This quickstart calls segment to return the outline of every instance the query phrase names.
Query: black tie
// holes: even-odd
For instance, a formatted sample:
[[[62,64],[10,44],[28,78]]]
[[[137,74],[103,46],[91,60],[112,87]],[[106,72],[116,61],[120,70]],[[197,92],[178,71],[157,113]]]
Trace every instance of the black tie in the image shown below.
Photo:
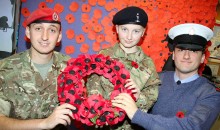
[[[181,83],[181,81],[179,79],[176,83],[178,84],[176,85],[180,85]]]

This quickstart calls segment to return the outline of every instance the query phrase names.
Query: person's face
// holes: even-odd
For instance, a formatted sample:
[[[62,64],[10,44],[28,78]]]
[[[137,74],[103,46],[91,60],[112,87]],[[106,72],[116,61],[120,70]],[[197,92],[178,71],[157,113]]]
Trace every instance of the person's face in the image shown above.
[[[26,27],[26,36],[30,39],[31,43],[31,49],[32,53],[43,54],[51,54],[55,47],[58,41],[59,42],[61,40],[62,36],[60,29],[61,27],[59,24],[55,23],[33,23],[28,27]]]
[[[116,31],[117,31],[120,42],[121,45],[125,48],[131,48],[137,45],[139,42],[141,38],[144,34],[145,30],[145,28],[141,27],[143,26],[132,24],[126,24],[122,25],[116,25]]]
[[[175,63],[176,68],[176,72],[181,74],[185,74],[189,75],[197,73],[200,63],[203,63],[205,58],[205,55],[201,52],[203,51],[196,51],[186,50],[178,48],[175,48],[173,54],[173,59]]]

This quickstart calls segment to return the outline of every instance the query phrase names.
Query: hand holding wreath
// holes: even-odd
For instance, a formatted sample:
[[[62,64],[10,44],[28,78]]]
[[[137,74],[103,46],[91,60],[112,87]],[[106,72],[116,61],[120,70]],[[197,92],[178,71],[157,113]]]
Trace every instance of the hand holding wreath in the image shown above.
[[[73,58],[68,61],[67,66],[63,72],[58,76],[58,99],[61,104],[66,103],[72,104],[76,109],[72,110],[73,116],[76,120],[81,122],[89,126],[95,125],[102,126],[106,124],[111,125],[116,124],[121,121],[125,118],[125,112],[120,108],[112,106],[111,100],[120,93],[127,93],[131,95],[134,100],[135,98],[132,93],[133,92],[125,87],[126,80],[130,78],[129,71],[125,69],[124,65],[120,62],[112,59],[108,56],[107,57],[101,54],[95,54],[93,55],[81,55],[77,58]],[[92,95],[89,97],[87,97],[86,88],[85,84],[83,82],[84,78],[89,75],[94,73],[104,76],[106,78],[114,85],[114,89],[111,93],[110,100],[107,100],[102,97],[102,95]]]

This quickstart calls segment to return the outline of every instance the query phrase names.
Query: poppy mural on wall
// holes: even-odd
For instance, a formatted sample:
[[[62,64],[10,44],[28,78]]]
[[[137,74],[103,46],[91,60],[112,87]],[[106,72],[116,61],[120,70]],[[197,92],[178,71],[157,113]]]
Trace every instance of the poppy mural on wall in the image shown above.
[[[137,6],[142,8],[148,13],[149,20],[145,36],[142,40],[141,46],[146,54],[150,56],[154,61],[158,72],[161,71],[164,64],[170,53],[166,41],[164,41],[170,28],[178,24],[187,23],[200,23],[213,29],[215,23],[217,0],[207,1],[209,0],[183,0],[179,1],[173,0],[79,0],[75,1],[63,0],[37,0],[33,1],[29,0],[21,0],[22,2],[19,33],[18,52],[25,51],[27,47],[25,35],[24,21],[36,8],[52,8],[59,12],[62,20],[62,28],[63,38],[58,50],[73,57],[77,57],[78,55],[86,53],[91,54],[96,53],[102,49],[112,46],[118,42],[116,33],[112,23],[112,18],[117,11],[127,6]],[[207,52],[207,57],[210,55]]]

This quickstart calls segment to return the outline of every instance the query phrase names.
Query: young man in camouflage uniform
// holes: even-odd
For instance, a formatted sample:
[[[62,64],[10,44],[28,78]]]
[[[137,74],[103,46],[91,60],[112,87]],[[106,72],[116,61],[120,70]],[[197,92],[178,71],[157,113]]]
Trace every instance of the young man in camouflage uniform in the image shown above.
[[[128,7],[123,9],[116,14],[113,19],[113,24],[116,25],[116,29],[120,42],[111,48],[106,49],[99,52],[100,53],[111,57],[118,60],[124,64],[126,68],[130,71],[131,78],[126,81],[127,82],[125,86],[129,89],[131,89],[135,96],[137,100],[136,105],[142,110],[146,112],[149,108],[151,108],[154,103],[157,99],[158,95],[158,86],[160,83],[159,77],[157,73],[153,62],[151,58],[144,54],[141,47],[137,46],[141,38],[144,34],[146,25],[147,25],[148,17],[144,10],[137,7]],[[103,76],[93,75],[89,79],[87,83],[87,89],[89,94],[100,94],[104,96],[104,98],[109,99],[110,95],[114,88],[114,86],[106,79]],[[136,130],[140,130],[142,129],[130,123],[130,121],[127,117],[123,122],[111,127],[108,126],[104,129],[111,129],[130,130],[134,129]],[[136,65],[132,65],[132,63],[137,63]]]
[[[26,31],[26,36],[30,39],[31,43],[31,48],[24,52],[19,53],[7,58],[0,61],[0,129],[9,129],[18,130],[25,129],[25,130],[32,129],[50,129],[55,128],[60,124],[65,125],[70,124],[72,115],[71,109],[76,109],[72,105],[66,104],[58,106],[57,90],[56,86],[57,82],[57,78],[61,70],[63,70],[66,65],[66,62],[70,57],[54,51],[54,49],[57,43],[60,42],[62,36],[60,18],[57,13],[53,10],[49,8],[39,9],[33,12],[27,19],[26,24],[27,24]]]

